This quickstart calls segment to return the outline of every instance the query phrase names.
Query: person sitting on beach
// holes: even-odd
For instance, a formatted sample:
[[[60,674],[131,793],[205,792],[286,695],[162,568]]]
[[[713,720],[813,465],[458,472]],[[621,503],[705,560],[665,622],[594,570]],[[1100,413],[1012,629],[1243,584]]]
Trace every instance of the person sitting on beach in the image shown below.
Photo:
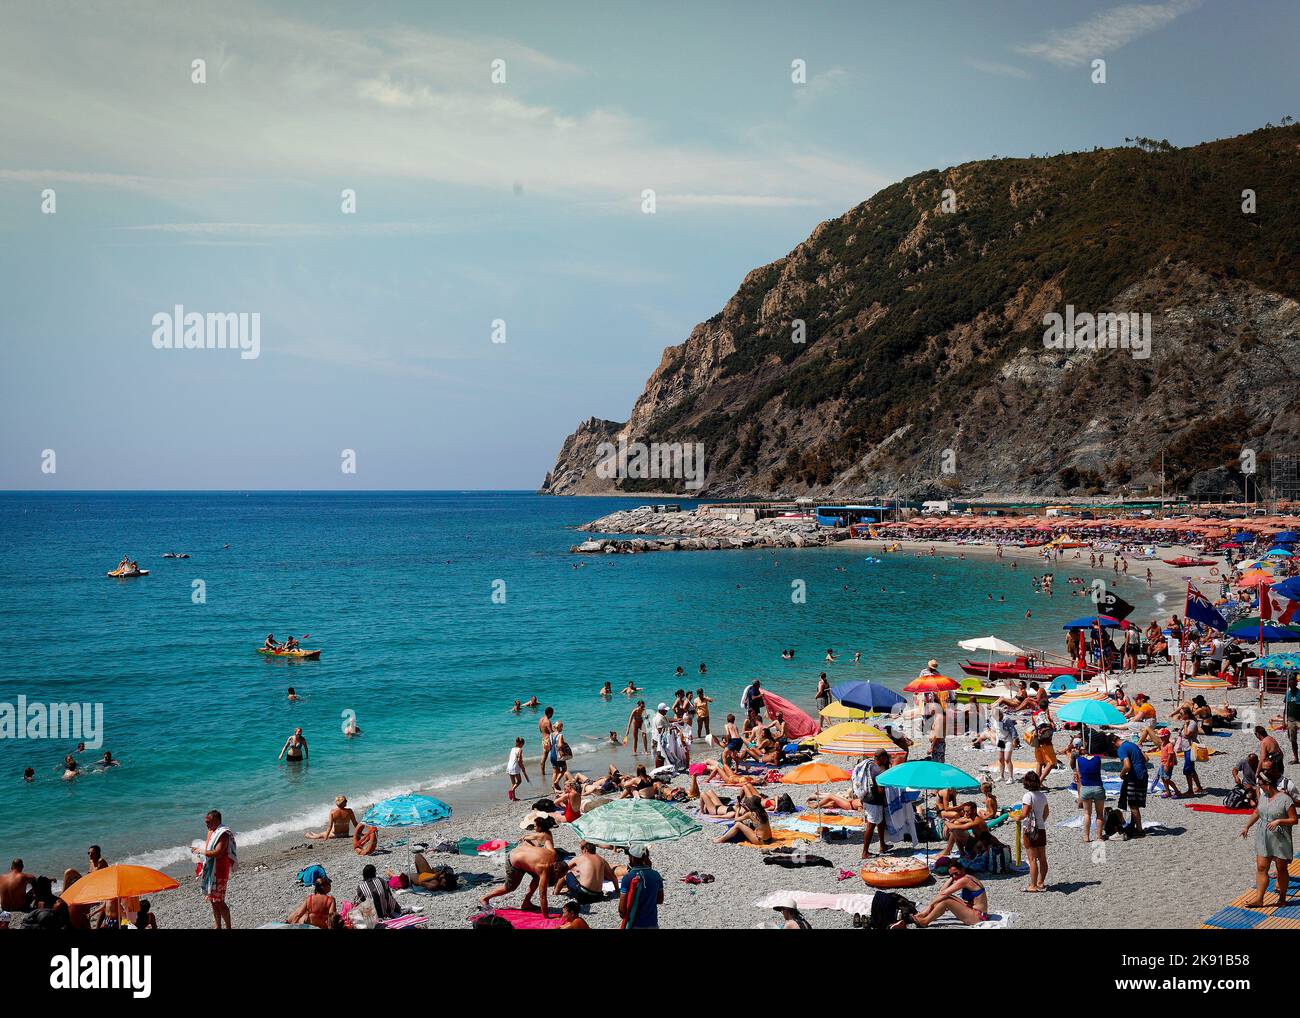
[[[548,890],[556,867],[557,857],[554,849],[521,841],[508,855],[505,861],[504,885],[483,896],[479,902],[485,909],[492,899],[511,893],[518,887],[526,876],[532,878],[520,908],[529,909],[534,892],[540,893],[540,911],[543,918],[549,918],[548,905]]]
[[[398,904],[387,881],[378,878],[376,867],[372,864],[367,864],[362,868],[361,880],[356,889],[353,900],[354,904],[360,905],[367,901],[371,902],[377,918],[383,920],[394,918],[402,914],[401,908]]]
[[[946,819],[957,816],[958,811],[957,794],[955,789],[951,788],[937,790],[935,797],[935,807],[942,818]]]
[[[1230,770],[1236,787],[1242,791],[1246,806],[1254,809],[1258,793],[1257,782],[1259,770],[1259,758],[1255,753],[1250,753]]]
[[[1129,704],[1125,716],[1133,721],[1144,722],[1155,721],[1157,714],[1156,709],[1150,702],[1149,696],[1144,693],[1138,693]]]
[[[755,795],[741,800],[742,806],[736,823],[720,836],[713,839],[715,844],[721,844],[737,840],[743,840],[754,845],[768,845],[774,840],[767,812],[763,806],[761,798]]]
[[[288,916],[288,923],[295,925],[311,925],[319,929],[331,929],[338,920],[337,904],[330,892],[332,885],[328,877],[318,877],[314,883],[314,890],[296,910]]]
[[[964,848],[971,839],[975,839],[976,845],[972,847],[972,851],[962,853],[971,856],[987,850],[987,845],[992,836],[984,819],[978,815],[976,804],[972,802],[965,802],[955,811],[955,815],[945,818],[944,827],[947,839],[942,855],[948,855],[956,848]]]
[[[638,764],[633,776],[623,779],[621,798],[635,798],[654,799],[658,798],[658,783],[651,779],[644,764]]]
[[[0,911],[11,912],[25,912],[31,909],[32,888],[37,878],[24,872],[24,861],[20,858],[14,858],[11,863],[10,871],[0,878]]]
[[[996,701],[995,706],[1007,711],[1014,712],[1031,709],[1036,704],[1036,696],[1031,694],[1024,679],[1018,681],[1016,690],[1009,696],[1000,698]]]
[[[335,807],[331,810],[326,829],[320,832],[305,831],[305,837],[313,839],[347,838],[351,836],[351,830],[358,822],[352,809],[347,807],[347,798],[340,794],[335,801]]]
[[[583,930],[590,930],[589,926],[580,914],[580,904],[576,901],[568,901],[563,906],[561,912],[563,922],[555,929],[566,930],[572,929]]]
[[[553,831],[559,825],[553,816],[533,811],[526,820],[523,828],[526,833],[521,836],[520,843],[526,843],[554,850],[554,840]]]
[[[994,791],[993,784],[989,781],[983,781],[979,787],[985,801],[977,807],[977,815],[984,819],[991,819],[999,814],[998,802]]]
[[[604,883],[616,883],[614,868],[596,852],[595,846],[586,841],[581,841],[576,855],[564,866],[554,884],[554,894],[567,893],[579,904],[592,904],[605,900]]]
[[[948,859],[948,877],[936,895],[924,909],[914,915],[900,919],[894,928],[904,928],[909,921],[920,927],[926,927],[945,914],[952,914],[967,926],[974,926],[989,919],[987,891],[984,885],[968,873],[964,864],[960,860]]]

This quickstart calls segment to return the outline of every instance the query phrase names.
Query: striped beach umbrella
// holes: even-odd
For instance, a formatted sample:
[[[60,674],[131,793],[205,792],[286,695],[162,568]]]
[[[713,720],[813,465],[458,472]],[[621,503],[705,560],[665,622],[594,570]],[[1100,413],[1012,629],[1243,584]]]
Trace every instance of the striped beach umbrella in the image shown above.
[[[570,825],[580,839],[596,844],[626,847],[633,844],[647,844],[666,841],[675,841],[702,830],[702,826],[676,807],[658,800],[633,799],[617,799],[584,813]]]
[[[1093,687],[1082,687],[1068,690],[1060,694],[1055,701],[1059,714],[1059,708],[1070,703],[1086,700],[1105,700],[1105,694],[1100,690]]]
[[[866,757],[874,755],[878,750],[884,750],[893,757],[902,758],[903,752],[885,733],[870,725],[859,722],[844,722],[833,726],[816,735],[812,740],[823,754]]]
[[[821,717],[836,720],[862,720],[869,715],[866,711],[837,701],[829,704],[819,712]]]
[[[942,675],[926,675],[919,676],[907,685],[903,687],[903,691],[909,693],[934,693],[950,691],[960,687],[960,683],[950,677]]]

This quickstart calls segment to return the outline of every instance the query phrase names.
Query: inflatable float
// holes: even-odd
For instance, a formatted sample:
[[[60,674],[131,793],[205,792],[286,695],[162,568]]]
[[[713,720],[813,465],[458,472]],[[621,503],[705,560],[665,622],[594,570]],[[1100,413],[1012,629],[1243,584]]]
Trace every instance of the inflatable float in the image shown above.
[[[877,888],[904,888],[915,887],[928,882],[931,876],[928,866],[922,859],[908,858],[877,857],[863,862],[859,875],[869,886]]]

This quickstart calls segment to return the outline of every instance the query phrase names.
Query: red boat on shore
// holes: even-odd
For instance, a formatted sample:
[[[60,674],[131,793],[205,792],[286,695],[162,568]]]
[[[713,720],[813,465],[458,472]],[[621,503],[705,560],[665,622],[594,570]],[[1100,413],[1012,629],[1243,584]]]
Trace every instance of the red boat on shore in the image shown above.
[[[1100,673],[1099,669],[1091,666],[1084,667],[1044,663],[1037,655],[1022,655],[1008,661],[978,662],[969,659],[960,666],[966,674],[999,682],[1011,682],[1019,680],[1049,682],[1063,676],[1086,680]]]

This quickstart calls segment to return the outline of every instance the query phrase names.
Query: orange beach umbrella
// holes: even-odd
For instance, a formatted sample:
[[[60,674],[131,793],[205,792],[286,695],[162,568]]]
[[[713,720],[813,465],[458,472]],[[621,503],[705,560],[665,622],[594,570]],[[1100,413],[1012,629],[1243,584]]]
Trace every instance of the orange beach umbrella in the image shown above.
[[[818,762],[810,762],[794,768],[782,777],[782,783],[820,785],[851,780],[851,774],[843,769],[836,766]]]
[[[87,905],[116,899],[138,897],[179,887],[178,882],[163,872],[148,867],[118,864],[96,870],[77,880],[70,888],[66,888],[60,896],[69,905]]]
[[[907,685],[903,687],[903,692],[912,693],[933,693],[949,691],[960,688],[960,684],[953,678],[942,675],[921,675]]]

